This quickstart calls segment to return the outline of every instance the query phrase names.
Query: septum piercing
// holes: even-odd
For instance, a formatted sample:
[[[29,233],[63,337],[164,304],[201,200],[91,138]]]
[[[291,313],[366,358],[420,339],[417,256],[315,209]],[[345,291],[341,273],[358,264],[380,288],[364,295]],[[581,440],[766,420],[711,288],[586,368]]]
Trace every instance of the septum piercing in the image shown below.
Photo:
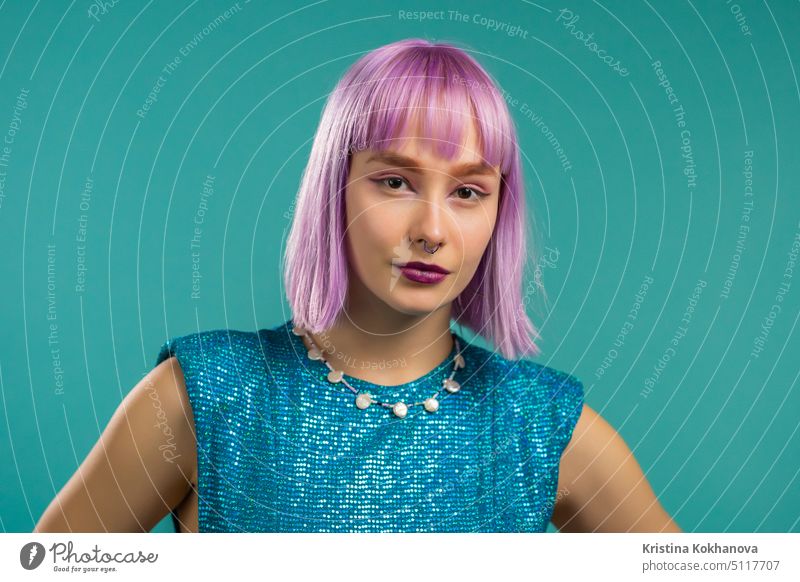
[[[429,250],[427,245],[427,241],[423,238],[423,248],[427,254],[434,254],[438,249],[440,245],[441,244],[437,244],[435,248],[433,250]]]

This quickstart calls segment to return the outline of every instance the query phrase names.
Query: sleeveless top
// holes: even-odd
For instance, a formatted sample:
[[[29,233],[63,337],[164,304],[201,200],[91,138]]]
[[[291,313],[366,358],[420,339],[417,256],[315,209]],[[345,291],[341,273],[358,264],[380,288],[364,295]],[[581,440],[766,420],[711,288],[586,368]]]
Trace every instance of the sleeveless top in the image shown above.
[[[294,335],[292,320],[254,333],[221,328],[168,339],[161,348],[155,365],[174,355],[182,368],[195,423],[198,471],[198,515],[200,532],[545,532],[555,506],[560,458],[583,408],[583,385],[576,377],[529,360],[507,360],[499,354],[466,342],[455,330],[466,366],[457,370],[453,378],[461,387],[456,393],[441,391],[439,409],[431,414],[421,406],[410,407],[405,418],[396,417],[389,408],[374,404],[363,410],[355,407],[355,394],[342,383],[330,383],[325,362],[309,359],[302,337]],[[381,386],[347,375],[346,380],[355,388],[385,402],[420,402],[436,393],[453,369],[455,345],[446,359],[418,380],[395,386]],[[174,529],[179,532],[177,516],[172,512]],[[397,361],[387,361],[385,367],[403,365]]]

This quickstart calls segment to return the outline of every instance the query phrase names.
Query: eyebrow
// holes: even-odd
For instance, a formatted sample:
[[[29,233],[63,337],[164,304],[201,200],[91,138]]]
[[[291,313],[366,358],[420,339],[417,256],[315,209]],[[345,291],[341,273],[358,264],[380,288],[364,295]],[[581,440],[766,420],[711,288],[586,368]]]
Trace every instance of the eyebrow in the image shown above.
[[[390,152],[377,152],[367,159],[366,163],[376,161],[404,168],[411,172],[420,173],[423,169],[415,159],[401,154]],[[480,175],[497,176],[497,171],[486,163],[467,162],[452,167],[450,173],[454,176],[482,174]]]

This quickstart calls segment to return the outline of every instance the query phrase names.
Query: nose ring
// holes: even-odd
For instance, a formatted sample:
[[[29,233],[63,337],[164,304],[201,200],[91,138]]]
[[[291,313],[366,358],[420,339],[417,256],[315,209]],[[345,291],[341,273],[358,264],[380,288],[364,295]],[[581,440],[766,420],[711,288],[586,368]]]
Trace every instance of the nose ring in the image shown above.
[[[427,241],[423,239],[423,248],[427,254],[434,254],[438,249],[440,245],[441,244],[437,244],[432,250],[428,248]]]

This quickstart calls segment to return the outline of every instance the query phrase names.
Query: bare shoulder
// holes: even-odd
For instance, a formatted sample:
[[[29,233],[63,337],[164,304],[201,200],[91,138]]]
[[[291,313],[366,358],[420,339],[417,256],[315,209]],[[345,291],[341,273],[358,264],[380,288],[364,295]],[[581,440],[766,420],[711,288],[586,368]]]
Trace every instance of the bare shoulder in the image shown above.
[[[193,416],[181,367],[175,357],[164,360],[137,383],[118,406],[95,444],[79,467],[51,502],[36,525],[34,532],[126,532],[149,531],[190,493],[190,484],[196,477],[197,466]]]
[[[159,447],[163,459],[167,462],[172,462],[190,477],[190,481],[197,482],[196,442],[194,418],[183,372],[177,358],[173,356],[166,359],[153,369],[150,381],[146,375],[144,384],[151,406],[154,410],[163,442]],[[149,410],[144,416],[148,421],[151,414]],[[142,394],[137,394],[136,399],[144,399]]]
[[[628,445],[619,433],[597,412],[585,403],[570,441],[564,450],[559,466],[558,489],[560,493],[551,521],[562,531],[586,532],[591,531],[624,532],[636,531],[649,532],[680,532],[680,529],[663,508]]]
[[[623,439],[617,432],[603,417],[587,404],[584,403],[581,413],[574,428],[571,440],[566,446],[562,460],[567,460],[566,466],[562,463],[561,469],[569,469],[581,461],[588,461],[594,459],[599,451],[609,446],[618,449]]]

